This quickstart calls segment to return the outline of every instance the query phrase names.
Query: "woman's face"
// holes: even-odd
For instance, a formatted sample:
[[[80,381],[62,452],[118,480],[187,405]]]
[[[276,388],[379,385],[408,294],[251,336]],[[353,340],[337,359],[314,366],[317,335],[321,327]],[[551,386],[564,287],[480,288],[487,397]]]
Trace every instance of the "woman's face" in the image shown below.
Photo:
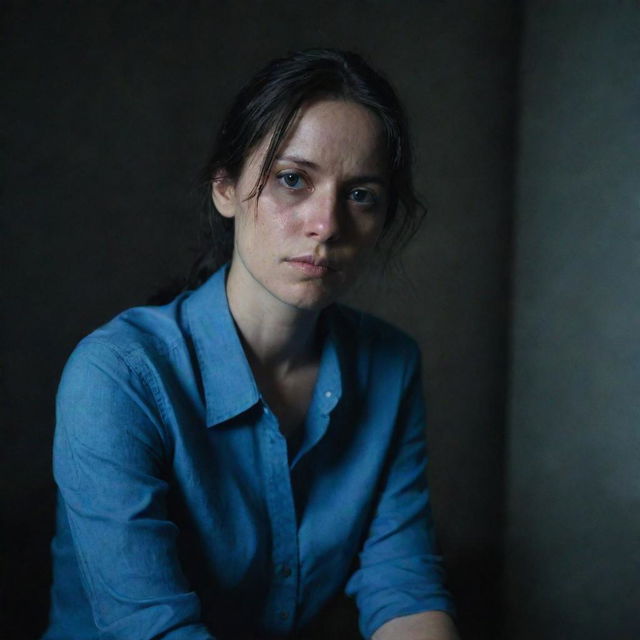
[[[318,310],[332,302],[352,284],[369,259],[383,228],[388,205],[389,173],[381,123],[375,115],[359,104],[338,100],[319,100],[303,106],[297,119],[278,151],[275,161],[259,198],[248,197],[256,184],[269,140],[264,140],[249,157],[238,180],[234,183],[228,180],[215,181],[213,194],[216,207],[222,215],[235,218],[235,243],[228,285],[229,296],[263,304],[280,303],[301,309]]]

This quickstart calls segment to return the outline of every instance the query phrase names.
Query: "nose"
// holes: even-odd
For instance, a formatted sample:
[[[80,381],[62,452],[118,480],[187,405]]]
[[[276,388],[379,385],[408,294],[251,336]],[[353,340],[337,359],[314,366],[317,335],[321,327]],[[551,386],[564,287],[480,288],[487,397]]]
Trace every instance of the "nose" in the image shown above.
[[[340,227],[340,201],[337,193],[325,193],[323,194],[317,194],[316,198],[312,198],[306,203],[308,208],[305,217],[305,235],[319,242],[325,243],[333,241],[339,237]]]

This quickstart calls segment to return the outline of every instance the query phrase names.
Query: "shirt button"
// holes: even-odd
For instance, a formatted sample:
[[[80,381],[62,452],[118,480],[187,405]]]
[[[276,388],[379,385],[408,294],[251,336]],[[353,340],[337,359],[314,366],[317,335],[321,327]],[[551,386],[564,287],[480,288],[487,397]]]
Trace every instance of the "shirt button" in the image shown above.
[[[285,619],[286,621],[289,617],[289,616],[288,612],[284,611],[281,611],[279,614],[279,618],[284,621]]]
[[[330,398],[332,396],[332,392],[330,391],[326,391],[325,394],[324,394],[326,398]]]
[[[280,572],[283,577],[287,578],[291,576],[292,572],[291,568],[289,566],[283,565]]]

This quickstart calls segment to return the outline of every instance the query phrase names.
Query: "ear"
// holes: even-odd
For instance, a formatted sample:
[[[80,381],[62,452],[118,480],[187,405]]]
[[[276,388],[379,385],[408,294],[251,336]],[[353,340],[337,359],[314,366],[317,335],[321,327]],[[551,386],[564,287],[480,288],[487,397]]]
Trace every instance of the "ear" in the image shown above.
[[[223,217],[230,218],[235,217],[237,209],[236,205],[237,203],[235,187],[235,183],[223,169],[217,172],[212,181],[212,198],[216,209]]]

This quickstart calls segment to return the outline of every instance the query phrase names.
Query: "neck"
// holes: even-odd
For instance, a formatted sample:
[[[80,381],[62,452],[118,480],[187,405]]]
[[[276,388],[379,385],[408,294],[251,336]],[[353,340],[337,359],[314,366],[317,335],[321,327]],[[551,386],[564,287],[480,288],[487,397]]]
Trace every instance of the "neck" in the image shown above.
[[[317,327],[319,312],[295,308],[269,296],[258,298],[241,294],[242,289],[237,287],[230,271],[227,283],[227,295],[232,316],[237,326],[248,358],[253,368],[284,374],[298,367],[307,365],[318,357]]]

